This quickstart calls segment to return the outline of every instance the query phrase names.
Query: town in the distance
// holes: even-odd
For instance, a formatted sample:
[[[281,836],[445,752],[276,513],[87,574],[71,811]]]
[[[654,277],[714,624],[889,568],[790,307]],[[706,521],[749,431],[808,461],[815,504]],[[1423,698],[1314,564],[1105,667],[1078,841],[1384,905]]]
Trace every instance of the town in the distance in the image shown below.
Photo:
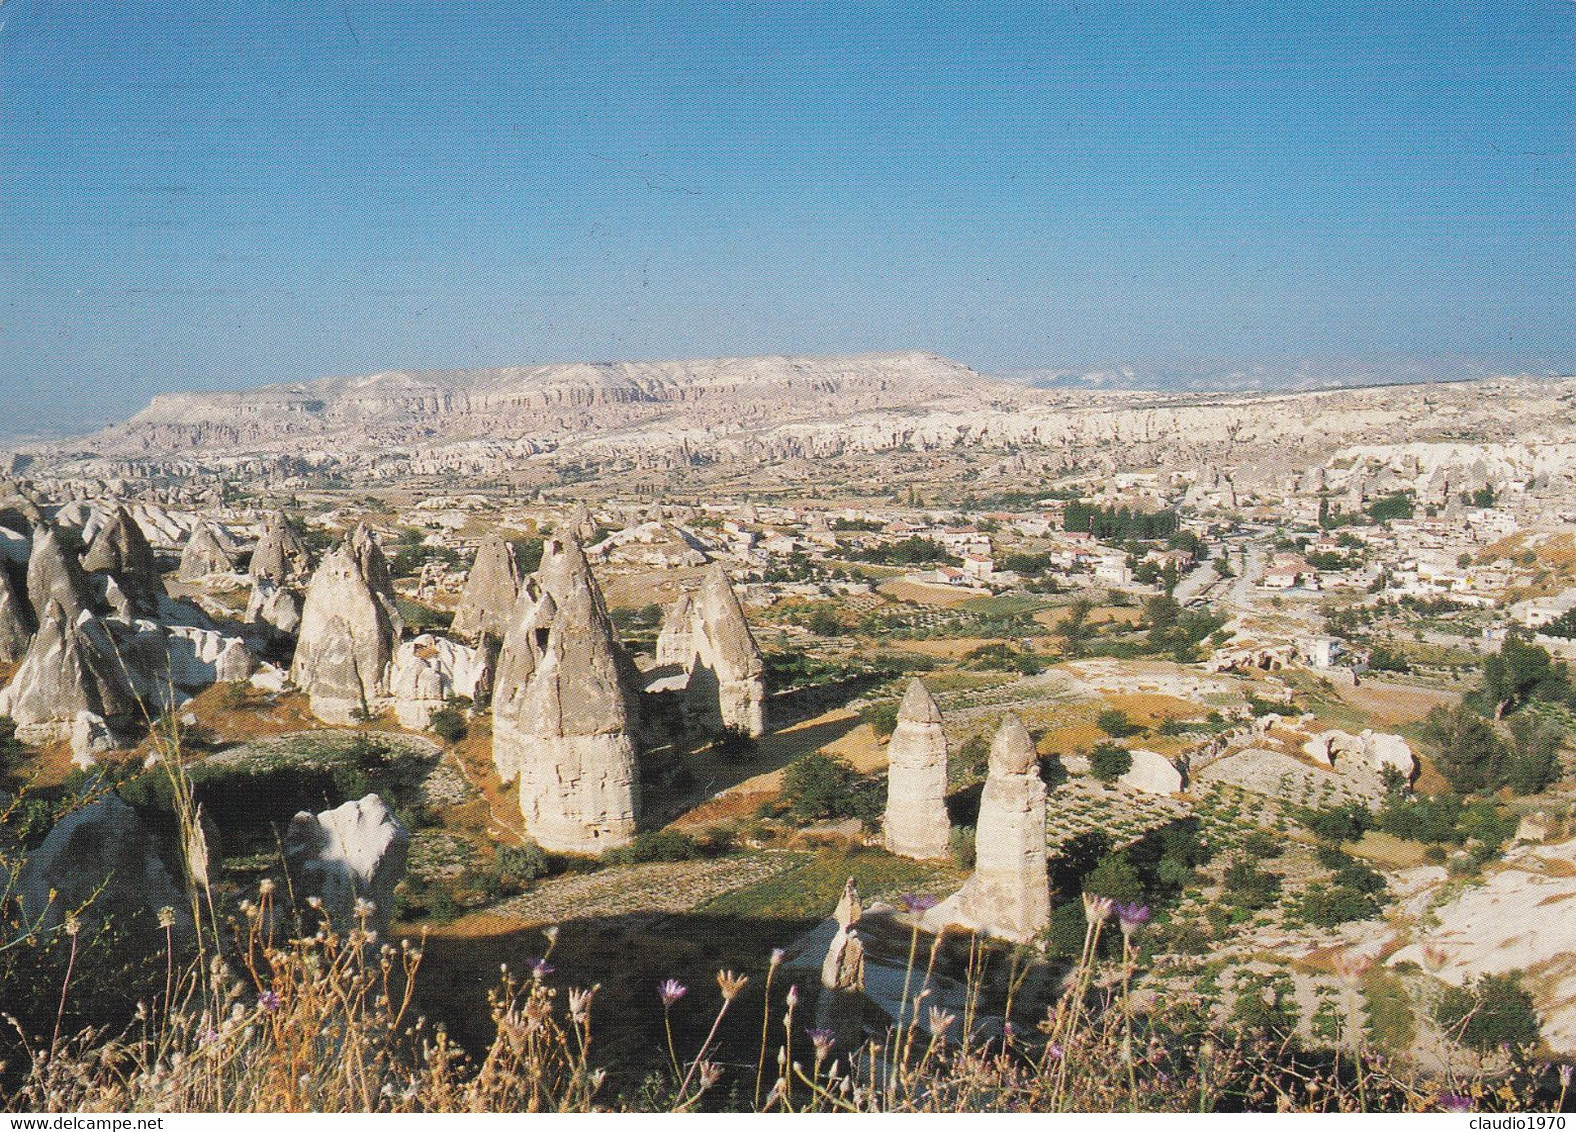
[[[158,1027],[193,1060],[332,1000],[333,978],[280,940],[353,936],[388,998],[387,1096],[270,1094],[284,1106],[401,1107],[443,1107],[431,1083],[468,1057],[479,1107],[503,1107],[486,1074],[530,1062],[541,1107],[897,1108],[961,1091],[955,1106],[1106,1108],[1445,1108],[1564,1104],[1576,1041],[1576,414],[1576,378],[1506,376],[1437,384],[1220,393],[1038,387],[919,352],[370,374],[219,394],[169,394],[101,433],[0,450],[0,982],[26,1042],[0,1037],[0,1061],[72,1099],[28,1051],[82,1028]],[[194,955],[243,990],[179,993],[175,969]],[[167,1098],[171,1108],[224,1102],[195,1092]],[[1099,1049],[1108,1073],[1076,1069]]]

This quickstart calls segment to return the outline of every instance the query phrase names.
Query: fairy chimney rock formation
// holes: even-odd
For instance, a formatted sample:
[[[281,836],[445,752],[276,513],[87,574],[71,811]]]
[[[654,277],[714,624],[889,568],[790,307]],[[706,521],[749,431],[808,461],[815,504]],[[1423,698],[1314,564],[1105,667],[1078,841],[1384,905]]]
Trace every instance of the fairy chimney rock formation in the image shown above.
[[[280,586],[296,585],[302,582],[313,572],[310,553],[282,512],[274,512],[268,520],[262,537],[253,551],[249,570],[253,580],[266,580]]]
[[[234,573],[236,566],[234,558],[218,541],[208,523],[199,521],[194,527],[183,551],[178,576],[183,581],[199,581],[211,575]]]
[[[357,526],[350,537],[348,545],[358,564],[363,578],[373,596],[384,609],[396,637],[403,632],[403,620],[399,612],[388,561],[377,536],[362,522]]]
[[[141,528],[123,506],[117,506],[111,520],[97,532],[82,561],[82,569],[87,573],[106,573],[112,583],[111,602],[123,617],[157,617],[160,600],[167,596],[157,561]]]
[[[687,670],[685,689],[686,712],[714,730],[730,730],[758,739],[764,732],[765,664],[734,590],[720,564],[710,568],[700,589],[694,596],[683,595],[668,609],[657,645],[657,663],[681,665]]]
[[[583,545],[593,542],[600,531],[583,500],[578,501],[561,529],[570,534]]]
[[[572,535],[555,535],[547,540],[540,570],[522,590],[503,643],[494,690],[494,761],[504,779],[519,775],[521,807],[529,835],[548,851],[597,854],[633,841],[638,803],[638,779],[631,724],[636,714],[623,663],[603,600],[580,545]]]
[[[309,585],[301,615],[299,639],[290,672],[290,680],[309,695],[312,714],[325,722],[345,724],[374,712],[385,698],[389,667],[398,635],[385,607],[374,593],[350,544],[336,548],[321,562]]]
[[[104,625],[90,615],[74,618],[57,600],[46,603],[39,629],[10,684],[0,694],[0,715],[8,716],[16,723],[18,736],[29,741],[50,741],[66,734],[80,712],[89,712],[113,723],[127,720],[137,708],[134,692]]]
[[[520,591],[521,575],[517,554],[513,545],[496,534],[490,534],[478,550],[452,622],[452,633],[473,643],[486,635],[500,640],[507,631],[511,613]]]
[[[834,919],[838,926],[822,965],[822,985],[828,989],[846,992],[862,992],[864,984],[864,948],[855,928],[862,915],[862,908],[854,877],[849,877],[834,913]]]
[[[1047,850],[1046,787],[1040,775],[1036,748],[1020,719],[1010,714],[999,728],[990,750],[988,775],[981,798],[977,829],[975,870],[961,890],[931,911],[926,923],[938,925],[955,924],[1012,942],[1029,943],[1048,926],[1050,915]]]
[[[948,783],[948,749],[939,709],[922,681],[916,678],[910,683],[899,708],[896,727],[888,744],[888,788],[884,824],[884,842],[888,852],[919,860],[946,858],[950,852],[950,822],[945,802]]]
[[[57,602],[73,622],[89,605],[88,586],[79,561],[65,546],[60,533],[53,523],[45,521],[34,527],[31,553],[27,569],[26,584],[28,601],[41,622],[50,601]]]

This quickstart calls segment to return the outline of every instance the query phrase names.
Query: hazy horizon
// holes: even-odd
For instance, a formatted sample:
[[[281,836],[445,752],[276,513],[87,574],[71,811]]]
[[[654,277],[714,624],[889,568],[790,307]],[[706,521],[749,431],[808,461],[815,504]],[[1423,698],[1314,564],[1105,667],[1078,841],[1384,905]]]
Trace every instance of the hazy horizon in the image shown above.
[[[1337,361],[1412,366],[1449,358],[1494,372],[1576,371],[1576,157],[1569,144],[1576,5],[1564,0],[1383,10],[1352,2],[1294,11],[1270,4],[1094,5],[842,5],[427,7],[330,2],[222,13],[200,4],[128,5],[97,11],[11,0],[0,9],[0,157],[14,174],[0,183],[0,387],[12,394],[4,433],[81,433],[133,413],[160,391],[239,388],[393,369],[461,369],[545,362],[930,349],[987,373]]]

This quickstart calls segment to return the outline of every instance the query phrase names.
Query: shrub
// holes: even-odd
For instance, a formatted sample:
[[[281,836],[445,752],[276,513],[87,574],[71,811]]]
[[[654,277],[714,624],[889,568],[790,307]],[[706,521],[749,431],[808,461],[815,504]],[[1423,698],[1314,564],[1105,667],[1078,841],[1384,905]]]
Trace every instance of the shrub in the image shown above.
[[[630,846],[608,852],[603,859],[614,864],[693,860],[703,855],[702,847],[696,840],[677,830],[664,829],[639,833]]]
[[[1096,718],[1096,723],[1101,729],[1114,738],[1125,738],[1136,734],[1142,729],[1132,722],[1125,711],[1115,708],[1108,708],[1100,712]]]
[[[791,764],[784,772],[783,794],[796,818],[813,820],[855,817],[868,821],[879,817],[883,807],[881,784],[871,777],[859,774],[847,761],[817,750]]]
[[[468,727],[466,718],[463,712],[455,706],[446,706],[431,715],[429,723],[431,730],[447,743],[454,744],[463,739],[467,733]]]
[[[519,891],[531,882],[548,875],[550,871],[550,862],[545,852],[532,841],[520,846],[503,846],[497,850],[494,861],[494,871],[504,887]]]
[[[1247,857],[1238,857],[1229,864],[1223,875],[1222,901],[1229,906],[1250,911],[1261,909],[1273,903],[1279,895],[1281,880],[1278,875],[1259,868],[1256,862]]]
[[[1373,817],[1366,807],[1356,802],[1349,805],[1319,809],[1301,809],[1294,814],[1297,820],[1323,841],[1332,842],[1356,841],[1365,831],[1373,826]]]
[[[868,705],[860,713],[861,720],[870,725],[878,737],[885,738],[889,736],[895,731],[900,705],[899,701],[889,700]]]
[[[1433,1015],[1446,1033],[1468,1047],[1482,1051],[1492,1050],[1505,1043],[1515,1046],[1534,1044],[1539,1040],[1539,1026],[1530,996],[1522,986],[1518,972],[1502,975],[1485,975],[1469,986],[1446,988],[1435,1005]]]
[[[1103,743],[1096,746],[1090,754],[1090,768],[1092,773],[1103,782],[1113,783],[1132,768],[1132,757],[1129,751],[1115,743]]]

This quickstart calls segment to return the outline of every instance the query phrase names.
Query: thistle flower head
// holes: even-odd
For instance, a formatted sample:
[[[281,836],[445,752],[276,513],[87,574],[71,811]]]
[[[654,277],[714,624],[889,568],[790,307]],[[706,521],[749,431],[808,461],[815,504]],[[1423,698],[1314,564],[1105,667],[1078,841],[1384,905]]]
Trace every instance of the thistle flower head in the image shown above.
[[[928,1008],[928,1029],[935,1038],[942,1038],[956,1020],[955,1015],[938,1007],[932,1006]]]
[[[782,963],[786,953],[784,948],[774,948],[770,954],[769,965],[773,971]]]
[[[272,895],[275,889],[275,883],[272,878],[265,877],[259,883],[259,896],[266,896]]]
[[[373,901],[363,898],[356,898],[354,905],[354,915],[359,921],[366,922],[376,913],[376,906]]]
[[[277,992],[270,989],[260,993],[258,997],[258,1008],[265,1013],[274,1013],[281,1007],[281,999]]]
[[[789,1008],[797,1006],[800,998],[798,984],[791,984],[786,996],[786,1003]]]
[[[1452,1113],[1464,1113],[1472,1111],[1472,1103],[1470,1097],[1456,1093],[1447,1093],[1438,1095],[1435,1102],[1440,1111]]]
[[[670,1007],[687,993],[687,986],[674,979],[670,978],[658,983],[658,993],[665,1007]]]
[[[534,957],[528,961],[527,965],[530,969],[534,980],[539,981],[544,979],[556,969],[545,958]]]
[[[599,984],[587,989],[571,989],[569,993],[569,1008],[572,1019],[578,1022],[584,1022],[589,1016],[589,1009],[593,998],[599,988]]]
[[[806,1031],[813,1044],[818,1058],[823,1058],[828,1055],[836,1040],[834,1032],[826,1028],[811,1028]]]
[[[1148,906],[1138,902],[1126,903],[1114,903],[1114,908],[1119,919],[1121,929],[1124,935],[1131,936],[1141,926],[1149,920],[1151,912]]]
[[[731,1002],[742,990],[748,981],[748,976],[730,971],[722,970],[717,973],[717,981],[722,995],[725,1002]]]
[[[936,906],[939,901],[936,897],[926,894],[906,893],[899,897],[907,912],[912,915],[922,913]]]
[[[1087,921],[1091,924],[1097,924],[1103,922],[1111,913],[1114,907],[1114,902],[1111,898],[1088,892],[1084,892],[1082,899]]]
[[[716,1085],[722,1076],[722,1067],[714,1062],[707,1060],[699,1063],[697,1067],[699,1085],[702,1090],[706,1090]]]

